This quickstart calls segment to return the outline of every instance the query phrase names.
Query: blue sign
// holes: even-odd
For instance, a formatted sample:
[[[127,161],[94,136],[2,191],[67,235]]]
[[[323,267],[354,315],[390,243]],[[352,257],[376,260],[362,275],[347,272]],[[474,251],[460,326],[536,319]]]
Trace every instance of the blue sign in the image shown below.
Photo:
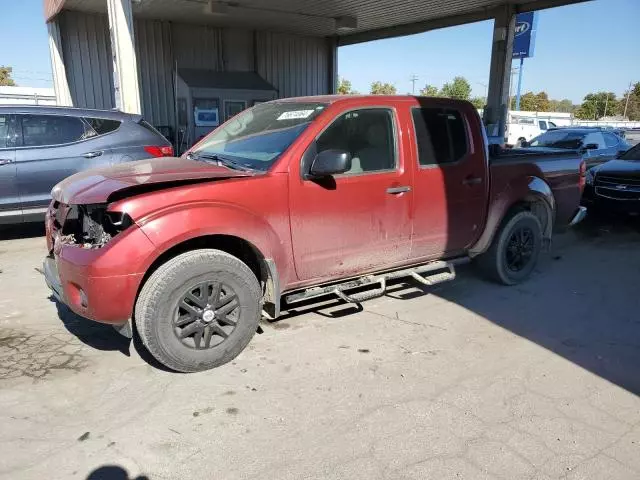
[[[536,12],[527,12],[523,13],[517,14],[516,19],[515,33],[514,37],[512,58],[524,58],[533,57],[534,52],[536,29],[537,31],[537,16]]]

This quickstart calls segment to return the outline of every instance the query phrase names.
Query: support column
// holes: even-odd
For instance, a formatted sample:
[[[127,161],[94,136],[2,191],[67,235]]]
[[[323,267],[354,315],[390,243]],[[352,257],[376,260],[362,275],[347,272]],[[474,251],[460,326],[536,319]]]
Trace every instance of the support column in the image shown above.
[[[505,128],[509,106],[509,92],[511,77],[511,70],[513,43],[515,28],[515,7],[511,3],[497,9],[494,19],[493,39],[487,105],[484,111],[484,121],[490,135],[504,136]]]
[[[123,112],[139,114],[141,110],[140,93],[139,87],[134,35],[133,16],[131,0],[107,0],[111,46],[113,60],[115,106]]]
[[[56,18],[47,23],[49,47],[53,79],[53,82],[57,105],[64,106],[73,106],[73,103],[66,74],[66,69],[64,61],[59,23]]]
[[[328,94],[333,94],[337,93],[338,82],[337,61],[337,39],[334,37],[327,37],[328,59],[328,76],[327,80],[328,84]]]

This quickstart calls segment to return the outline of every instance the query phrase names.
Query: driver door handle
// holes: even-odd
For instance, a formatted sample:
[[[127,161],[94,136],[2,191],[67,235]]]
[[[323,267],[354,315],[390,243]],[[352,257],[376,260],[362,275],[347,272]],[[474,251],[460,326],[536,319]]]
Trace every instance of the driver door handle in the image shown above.
[[[0,159],[0,166],[8,164],[13,163],[13,160],[11,159]]]
[[[410,186],[400,186],[398,187],[393,187],[387,188],[386,192],[389,194],[393,194],[395,195],[408,192],[412,190]]]
[[[89,152],[82,155],[86,158],[94,158],[102,155],[104,153],[101,151],[92,151],[94,152]]]

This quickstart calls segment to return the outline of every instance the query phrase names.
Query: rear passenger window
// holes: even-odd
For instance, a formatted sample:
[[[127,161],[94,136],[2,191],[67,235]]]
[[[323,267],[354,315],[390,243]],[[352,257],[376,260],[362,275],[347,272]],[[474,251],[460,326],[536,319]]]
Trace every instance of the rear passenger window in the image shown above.
[[[22,122],[23,142],[24,146],[45,146],[65,144],[74,142],[85,138],[85,128],[83,123],[79,118],[67,116],[45,115],[22,115]]]
[[[464,119],[459,111],[452,109],[427,107],[429,108],[415,108],[411,110],[416,134],[418,153],[420,165],[444,165],[459,161],[467,152],[467,133]]]
[[[618,138],[616,135],[609,133],[605,133],[603,134],[607,148],[613,148],[617,146],[619,142]]]
[[[96,118],[91,118],[85,117],[85,119],[90,126],[97,135],[101,135],[109,133],[118,129],[121,123],[120,121],[108,119]]]

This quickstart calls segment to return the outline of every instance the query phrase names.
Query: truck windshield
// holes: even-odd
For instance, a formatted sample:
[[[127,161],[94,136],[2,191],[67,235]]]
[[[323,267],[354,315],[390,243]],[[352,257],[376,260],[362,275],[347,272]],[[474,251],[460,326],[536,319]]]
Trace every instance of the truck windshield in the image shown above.
[[[215,130],[188,153],[197,158],[227,158],[242,166],[263,171],[268,170],[278,158],[323,110],[328,105],[323,103],[277,102],[270,102],[255,106],[237,115]]]
[[[582,146],[582,142],[586,133],[573,131],[554,130],[552,131],[548,131],[536,137],[529,142],[529,147],[542,147],[564,149],[578,149]]]

